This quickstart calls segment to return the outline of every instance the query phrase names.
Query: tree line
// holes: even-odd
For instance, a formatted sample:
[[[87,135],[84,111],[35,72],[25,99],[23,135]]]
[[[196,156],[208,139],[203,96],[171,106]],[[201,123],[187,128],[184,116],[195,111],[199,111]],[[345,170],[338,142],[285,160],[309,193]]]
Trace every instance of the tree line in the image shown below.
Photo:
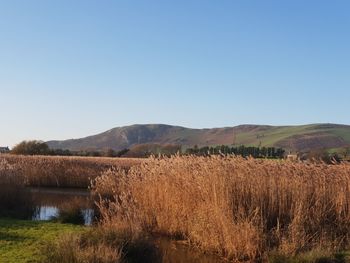
[[[11,151],[12,154],[25,155],[41,155],[64,156],[84,156],[89,157],[87,156],[96,157],[120,157],[126,154],[130,149],[124,149],[120,151],[114,151],[113,149],[109,149],[98,151],[93,150],[73,151],[65,149],[50,149],[47,143],[41,141],[33,140],[31,141],[23,141],[15,146]]]
[[[281,148],[271,147],[263,147],[245,146],[243,145],[235,147],[226,145],[214,146],[207,146],[199,147],[196,145],[184,150],[181,145],[169,144],[165,145],[157,144],[141,144],[133,146],[130,149],[126,148],[119,151],[116,151],[112,149],[106,149],[98,151],[94,150],[87,150],[75,151],[60,149],[50,149],[48,145],[45,142],[33,140],[34,141],[24,141],[16,145],[10,152],[11,154],[30,155],[46,155],[57,156],[110,157],[127,157],[146,158],[152,155],[170,156],[175,154],[186,155],[208,156],[213,155],[227,155],[232,154],[246,157],[251,156],[255,158],[262,158],[281,159],[285,157],[285,150]],[[319,160],[326,163],[338,163],[342,161],[350,161],[350,147],[346,147],[341,154],[335,153],[330,153],[325,149],[315,149],[302,153],[298,153],[298,158],[301,160]]]
[[[245,157],[251,156],[255,158],[270,158],[279,159],[284,158],[285,154],[285,150],[281,148],[271,147],[262,147],[246,146],[242,145],[237,147],[233,147],[225,145],[218,146],[212,147],[214,146],[209,146],[199,147],[195,145],[193,148],[187,148],[185,153],[191,155],[205,156],[214,155],[227,155],[231,154],[238,155]]]
[[[14,154],[29,155],[41,155],[64,156],[83,156],[106,157],[148,157],[152,155],[164,155],[169,156],[174,154],[191,155],[203,156],[216,155],[227,155],[231,154],[238,155],[245,157],[251,156],[255,158],[284,158],[285,150],[281,148],[269,147],[260,147],[246,146],[242,145],[237,147],[233,147],[225,145],[217,146],[210,146],[198,147],[196,144],[193,148],[188,148],[184,151],[182,151],[181,145],[167,145],[149,144],[137,145],[129,149],[125,149],[118,151],[111,149],[107,149],[99,151],[93,150],[74,151],[61,149],[50,149],[48,145],[45,142],[33,140],[35,141],[24,141],[16,145],[10,152]]]

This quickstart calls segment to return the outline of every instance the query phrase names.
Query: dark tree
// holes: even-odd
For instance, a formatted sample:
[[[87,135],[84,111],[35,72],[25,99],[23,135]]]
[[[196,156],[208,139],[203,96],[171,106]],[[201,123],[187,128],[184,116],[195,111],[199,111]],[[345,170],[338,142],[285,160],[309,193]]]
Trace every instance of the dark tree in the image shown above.
[[[51,154],[51,152],[48,146],[45,142],[34,140],[30,141],[24,141],[16,145],[11,151],[11,153],[15,154],[30,155],[47,155]]]

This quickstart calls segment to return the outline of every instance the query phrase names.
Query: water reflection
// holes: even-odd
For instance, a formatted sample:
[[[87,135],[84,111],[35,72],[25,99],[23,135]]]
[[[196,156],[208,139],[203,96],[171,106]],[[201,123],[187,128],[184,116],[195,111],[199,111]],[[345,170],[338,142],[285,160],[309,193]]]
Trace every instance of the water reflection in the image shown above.
[[[32,218],[34,220],[50,220],[58,216],[58,208],[53,206],[44,206],[38,205],[40,206],[36,206],[36,208],[34,214]]]
[[[34,213],[32,217],[33,220],[50,220],[59,217],[63,209],[66,214],[66,209],[71,213],[77,211],[81,214],[82,220],[85,225],[90,225],[93,223],[94,215],[93,204],[90,198],[90,195],[88,191],[71,189],[67,189],[37,188],[30,188],[30,190],[35,207]]]
[[[161,253],[162,257],[161,262],[164,263],[176,263],[180,262],[187,263],[221,263],[226,262],[219,257],[215,255],[209,254],[205,254],[198,250],[190,248],[185,242],[174,241],[167,238],[159,238],[156,240],[156,244]]]

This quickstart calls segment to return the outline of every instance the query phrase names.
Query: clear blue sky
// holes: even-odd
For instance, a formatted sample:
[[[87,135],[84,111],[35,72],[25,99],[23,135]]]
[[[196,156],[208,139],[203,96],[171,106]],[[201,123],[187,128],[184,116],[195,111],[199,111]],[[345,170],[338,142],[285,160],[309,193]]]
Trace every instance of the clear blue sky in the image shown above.
[[[24,139],[64,139],[91,135],[114,127],[137,123],[164,123],[195,127],[231,126],[246,123],[281,125],[327,122],[350,124],[350,1],[307,1],[303,0],[275,1],[192,0],[176,1],[116,1],[64,1],[23,1],[0,1],[0,122],[0,145],[12,145]]]

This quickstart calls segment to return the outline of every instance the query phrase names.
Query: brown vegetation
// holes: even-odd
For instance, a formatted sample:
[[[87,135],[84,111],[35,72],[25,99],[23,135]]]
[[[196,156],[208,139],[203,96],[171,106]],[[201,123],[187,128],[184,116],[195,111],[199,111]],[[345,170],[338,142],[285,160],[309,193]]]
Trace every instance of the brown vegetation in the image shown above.
[[[46,246],[44,251],[45,257],[45,262],[50,263],[59,263],[63,262],[78,263],[117,263],[121,262],[122,255],[121,254],[121,249],[118,247],[114,247],[111,245],[104,242],[104,240],[100,240],[98,244],[94,244],[91,240],[85,240],[82,235],[73,235],[71,234],[62,236],[55,242],[50,243]]]
[[[131,147],[128,152],[126,152],[124,156],[126,157],[141,158],[146,158],[151,156],[152,155],[162,155],[169,156],[177,154],[182,152],[181,147],[182,149],[181,145],[171,144],[153,144],[150,143],[146,144],[137,144]]]
[[[24,182],[26,186],[68,187],[86,188],[90,185],[90,181],[101,175],[101,173],[113,167],[119,167],[122,169],[128,169],[132,166],[140,163],[142,160],[129,158],[117,158],[85,157],[64,157],[42,156],[28,156],[6,155],[0,155],[0,161],[5,160],[12,168],[15,175],[20,177]]]
[[[33,207],[31,198],[30,194],[25,187],[23,178],[16,174],[14,167],[5,160],[0,158],[0,216],[10,217],[14,216],[16,217],[25,218],[30,217],[34,208]]]
[[[79,224],[83,225],[85,221],[84,218],[84,214],[82,210],[82,206],[81,202],[78,198],[74,198],[69,202],[65,202],[61,204],[58,206],[59,210],[58,214],[55,219],[59,222],[64,223]]]
[[[11,205],[17,207],[22,203],[24,208],[30,207],[25,185],[42,185],[83,187],[95,178],[92,188],[101,216],[101,224],[86,235],[74,237],[65,237],[56,243],[46,252],[49,262],[62,262],[62,258],[70,262],[108,262],[112,259],[116,262],[139,262],[137,257],[149,252],[150,263],[160,258],[159,252],[143,238],[155,234],[186,240],[190,244],[204,251],[215,253],[233,261],[266,261],[269,255],[276,262],[282,262],[301,253],[317,253],[322,252],[322,256],[343,249],[349,249],[350,239],[350,164],[329,165],[322,163],[293,162],[281,160],[246,159],[239,157],[197,157],[189,156],[142,160],[128,159],[62,157],[29,157],[6,155],[0,157],[0,211],[11,211]],[[73,214],[75,206],[71,205],[67,209],[68,215]]]
[[[119,169],[107,171],[102,177],[97,178],[93,186],[93,192],[99,199],[98,204],[101,211],[103,226],[109,229],[123,229],[128,228],[130,233],[155,233],[188,240],[193,245],[205,251],[212,251],[234,261],[265,261],[268,254],[272,252],[288,256],[314,250],[333,251],[349,248],[350,228],[350,164],[331,165],[269,160],[244,159],[237,157],[173,157],[166,159],[158,159],[152,158],[138,166],[133,167],[127,172]]]
[[[162,262],[162,257],[154,242],[149,242],[146,237],[133,235],[126,229],[119,228],[118,230],[101,226],[100,226],[77,235],[66,235],[62,236],[55,242],[48,243],[43,252],[45,256],[45,263],[59,263],[63,262],[78,263],[137,263],[141,262],[146,263],[153,263]]]

